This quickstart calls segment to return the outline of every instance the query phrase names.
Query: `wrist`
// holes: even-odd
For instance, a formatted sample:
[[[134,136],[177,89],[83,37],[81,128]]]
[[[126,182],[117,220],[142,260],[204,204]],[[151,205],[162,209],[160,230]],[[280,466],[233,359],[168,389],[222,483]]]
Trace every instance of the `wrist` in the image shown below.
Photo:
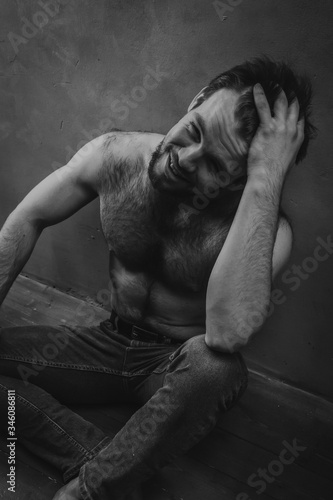
[[[276,191],[281,192],[284,184],[285,176],[277,171],[269,170],[263,167],[263,168],[260,167],[255,169],[251,168],[248,172],[247,180],[247,184],[260,192],[268,187],[274,187]]]

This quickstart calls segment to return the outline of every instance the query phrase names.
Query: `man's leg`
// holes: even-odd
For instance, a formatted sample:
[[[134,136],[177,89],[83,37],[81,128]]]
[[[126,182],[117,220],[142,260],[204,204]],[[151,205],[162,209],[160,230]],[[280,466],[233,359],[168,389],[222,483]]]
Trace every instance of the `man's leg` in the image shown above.
[[[150,376],[143,378],[133,377],[132,382],[133,389],[144,404],[132,417],[108,445],[98,453],[94,459],[83,465],[80,471],[79,484],[80,498],[87,500],[121,499],[137,485],[141,483],[177,456],[184,453],[203,438],[215,425],[219,415],[231,407],[244,391],[247,384],[247,369],[240,354],[225,354],[214,352],[206,346],[203,334],[192,338],[170,354],[167,361],[163,358],[161,370],[154,370]]]
[[[16,418],[16,434],[18,441],[31,451],[52,464],[62,471],[65,482],[78,475],[80,467],[95,456],[98,451],[111,441],[111,437],[106,435],[94,425],[67,408],[64,404],[87,403],[104,403],[128,398],[124,390],[122,374],[126,346],[116,342],[99,328],[81,328],[71,329],[64,327],[33,326],[0,329],[0,429],[7,429],[8,390],[15,390]]]

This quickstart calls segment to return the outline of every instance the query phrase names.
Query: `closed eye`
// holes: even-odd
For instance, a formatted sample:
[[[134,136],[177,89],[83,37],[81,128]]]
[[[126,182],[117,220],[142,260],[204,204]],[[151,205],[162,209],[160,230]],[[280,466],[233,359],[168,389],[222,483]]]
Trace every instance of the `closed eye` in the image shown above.
[[[196,142],[200,143],[201,141],[201,134],[199,129],[195,123],[196,122],[190,121],[189,123],[190,127],[187,127],[191,135],[191,136],[195,141]]]

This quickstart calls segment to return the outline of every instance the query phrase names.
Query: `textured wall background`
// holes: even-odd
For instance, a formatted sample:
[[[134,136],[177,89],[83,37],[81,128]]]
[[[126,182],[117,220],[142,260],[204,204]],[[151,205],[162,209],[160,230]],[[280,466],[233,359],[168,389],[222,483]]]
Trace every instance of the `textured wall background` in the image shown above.
[[[110,126],[131,130],[140,129],[165,133],[182,115],[192,97],[217,73],[260,53],[289,60],[312,77],[315,89],[314,114],[319,134],[305,161],[293,170],[285,186],[284,207],[294,224],[295,243],[287,275],[275,285],[281,290],[279,302],[263,329],[245,352],[250,365],[301,387],[333,399],[333,283],[333,255],[315,265],[311,259],[320,237],[325,241],[333,234],[332,91],[332,34],[333,6],[329,0],[264,0],[226,0],[222,3],[199,0],[136,1],[132,0],[29,0],[2,0],[0,28],[0,156],[0,224],[35,184],[65,162],[88,140]],[[44,232],[26,269],[25,273],[50,282],[63,289],[73,288],[93,297],[108,284],[107,270],[108,256],[99,225],[98,202],[94,202],[69,220]],[[303,275],[295,280],[295,272]]]

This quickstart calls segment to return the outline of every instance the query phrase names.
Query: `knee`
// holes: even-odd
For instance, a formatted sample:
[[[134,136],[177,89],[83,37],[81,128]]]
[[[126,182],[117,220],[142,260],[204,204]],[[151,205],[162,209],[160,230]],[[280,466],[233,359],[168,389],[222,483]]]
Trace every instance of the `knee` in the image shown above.
[[[188,358],[192,371],[192,375],[201,386],[209,388],[210,392],[214,388],[220,393],[230,393],[233,399],[245,391],[248,380],[248,371],[242,356],[239,352],[235,353],[225,353],[214,351],[207,346],[204,335],[199,335],[188,340]]]

